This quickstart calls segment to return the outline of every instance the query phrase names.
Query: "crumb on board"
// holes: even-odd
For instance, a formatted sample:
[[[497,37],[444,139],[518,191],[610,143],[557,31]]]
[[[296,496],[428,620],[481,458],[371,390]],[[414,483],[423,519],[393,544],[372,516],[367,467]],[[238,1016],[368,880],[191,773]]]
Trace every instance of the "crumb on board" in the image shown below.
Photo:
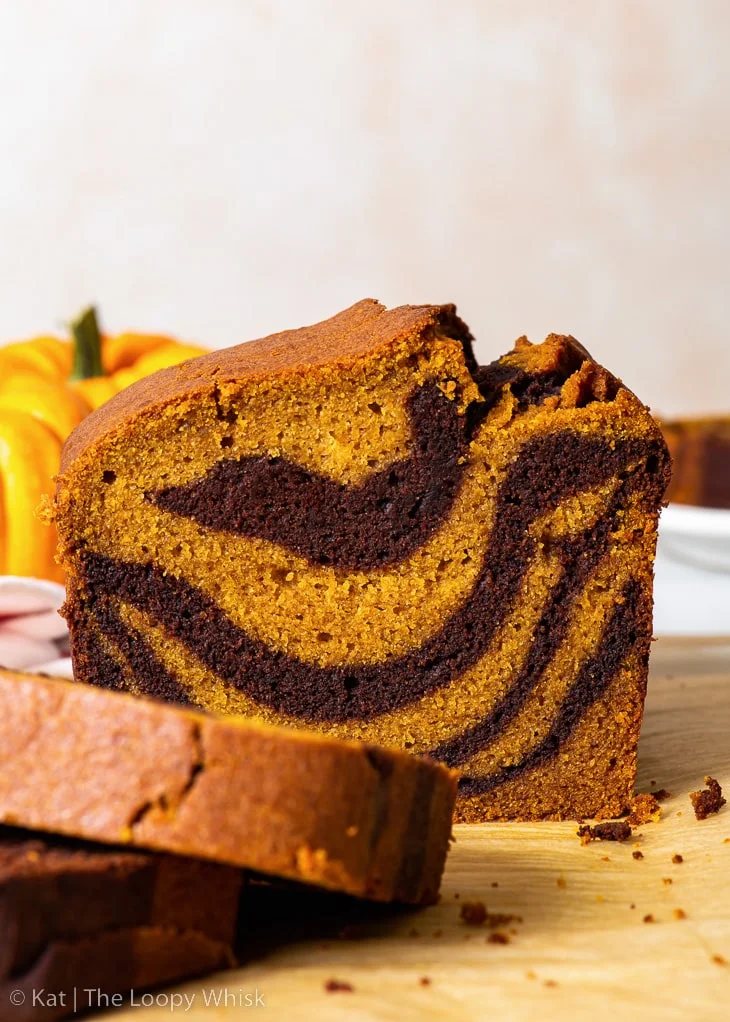
[[[484,924],[487,919],[487,912],[486,907],[482,901],[476,901],[472,902],[466,902],[461,906],[460,917],[466,925],[473,926],[479,926]]]
[[[653,794],[654,798],[659,802],[664,801],[672,797],[672,794],[664,788],[656,790]]]
[[[683,920],[687,918],[686,912],[680,908],[675,908],[673,911],[673,915],[676,920]]]
[[[655,795],[651,793],[640,793],[633,797],[631,804],[631,811],[627,818],[626,822],[632,826],[637,826],[652,822],[658,822],[662,813],[662,809]]]
[[[720,966],[728,966],[728,961],[722,955],[718,954],[712,954],[712,962]]]
[[[642,921],[645,923],[654,923],[655,921],[653,914],[649,913],[644,916]]]
[[[697,820],[704,820],[710,815],[718,812],[722,806],[726,804],[726,800],[722,794],[722,788],[717,780],[708,775],[704,777],[704,782],[707,787],[699,791],[690,792],[689,797],[693,807]]]
[[[610,862],[611,860],[609,856],[607,855],[603,855],[605,856],[601,856],[601,861]]]
[[[640,850],[634,850],[632,853],[632,858],[636,860],[640,860],[644,858],[644,853]]]
[[[488,943],[504,945],[510,943],[510,936],[503,931],[496,930],[488,935],[487,940]]]
[[[431,985],[431,981],[430,977],[426,976],[422,976],[419,980],[420,985],[425,987]]]
[[[325,982],[324,987],[325,991],[329,993],[340,992],[354,992],[354,987],[351,983],[333,978],[331,978]]]
[[[490,929],[495,929],[503,926],[507,926],[512,923],[523,923],[523,918],[519,915],[508,913],[487,913],[487,917],[486,921],[487,925]]]
[[[629,907],[632,911],[633,910],[636,908],[636,904],[635,903],[631,903]]]
[[[495,881],[491,883],[491,887],[494,888],[498,888],[499,886],[498,882]]]
[[[684,860],[682,854],[675,853],[672,857],[672,864],[681,864]]]
[[[525,978],[532,980],[536,979],[537,977],[536,973],[532,970],[527,970],[525,974]]]
[[[550,988],[554,988],[558,986],[558,982],[553,979],[545,979],[543,982],[543,986]]]
[[[580,826],[576,832],[581,840],[581,844],[586,845],[592,841],[598,840],[623,841],[629,839],[632,835],[631,827],[627,821],[608,821],[603,823],[599,823],[594,826],[586,825]]]
[[[567,883],[566,879],[563,874],[560,874],[557,879],[556,883],[558,888],[563,889],[567,887]]]
[[[674,882],[673,881],[671,877],[663,877],[662,879],[662,883],[666,885],[670,885]]]

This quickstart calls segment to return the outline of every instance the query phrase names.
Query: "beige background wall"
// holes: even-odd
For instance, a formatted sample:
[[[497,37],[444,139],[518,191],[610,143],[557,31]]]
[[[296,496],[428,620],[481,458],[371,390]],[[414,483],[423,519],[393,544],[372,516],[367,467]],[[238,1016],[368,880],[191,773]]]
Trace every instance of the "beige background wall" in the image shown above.
[[[346,0],[128,0],[117,5],[93,0],[5,0],[0,6],[0,333],[5,339],[49,328],[89,299],[100,301],[108,328],[133,326],[170,331],[219,346],[322,317],[367,294],[391,303],[454,300],[477,334],[482,358],[498,354],[522,331],[537,340],[550,330],[573,332],[653,404],[670,412],[730,407],[730,352],[727,305],[730,237],[730,4],[725,0],[556,0],[545,2]]]

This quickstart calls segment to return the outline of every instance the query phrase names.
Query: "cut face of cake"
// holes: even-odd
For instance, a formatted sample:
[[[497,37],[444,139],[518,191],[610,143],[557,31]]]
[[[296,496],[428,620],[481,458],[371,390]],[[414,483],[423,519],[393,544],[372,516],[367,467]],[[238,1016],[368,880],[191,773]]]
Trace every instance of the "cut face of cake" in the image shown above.
[[[658,515],[668,477],[668,456],[659,428],[643,404],[572,338],[553,335],[537,346],[522,338],[508,355],[484,368],[475,364],[469,331],[450,306],[386,308],[365,300],[323,324],[204,356],[141,381],[85,420],[66,443],[56,505],[75,669],[79,680],[202,707],[429,754],[461,770],[459,819],[540,818],[619,813],[630,801],[646,684],[652,613],[652,571]]]

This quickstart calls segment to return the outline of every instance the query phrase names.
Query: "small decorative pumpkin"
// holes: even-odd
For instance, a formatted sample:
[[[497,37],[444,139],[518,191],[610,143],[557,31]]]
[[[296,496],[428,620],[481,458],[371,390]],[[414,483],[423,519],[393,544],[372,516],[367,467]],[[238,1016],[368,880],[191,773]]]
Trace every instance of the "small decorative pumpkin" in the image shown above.
[[[110,337],[100,333],[95,308],[86,309],[70,326],[70,341],[46,335],[0,348],[0,575],[23,575],[62,581],[62,573],[55,561],[56,533],[35,517],[36,508],[53,492],[53,478],[58,470],[61,448],[67,436],[86,415],[135,381],[151,373],[205,353],[202,347],[178,342],[166,336],[125,333]]]

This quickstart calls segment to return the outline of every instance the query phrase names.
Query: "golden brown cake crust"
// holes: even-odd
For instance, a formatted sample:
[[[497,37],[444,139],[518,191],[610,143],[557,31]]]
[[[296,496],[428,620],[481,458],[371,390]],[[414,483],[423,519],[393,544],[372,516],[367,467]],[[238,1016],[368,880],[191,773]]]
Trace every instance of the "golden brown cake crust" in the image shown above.
[[[436,896],[449,840],[456,783],[454,773],[430,761],[353,742],[340,742],[230,719],[223,720],[77,684],[0,670],[0,822],[114,844],[127,844],[213,860],[307,882],[377,900],[432,901]]]
[[[239,381],[258,378],[310,372],[320,366],[344,368],[373,353],[395,345],[404,338],[423,334],[432,328],[463,341],[469,359],[473,359],[470,332],[458,316],[454,305],[401,306],[390,310],[374,299],[364,299],[329,319],[311,326],[281,332],[205,355],[158,372],[137,382],[114,397],[82,422],[65,442],[61,459],[61,473],[67,472],[76,457],[105,433],[146,409],[160,407],[172,400],[214,390],[217,384],[232,379]]]

